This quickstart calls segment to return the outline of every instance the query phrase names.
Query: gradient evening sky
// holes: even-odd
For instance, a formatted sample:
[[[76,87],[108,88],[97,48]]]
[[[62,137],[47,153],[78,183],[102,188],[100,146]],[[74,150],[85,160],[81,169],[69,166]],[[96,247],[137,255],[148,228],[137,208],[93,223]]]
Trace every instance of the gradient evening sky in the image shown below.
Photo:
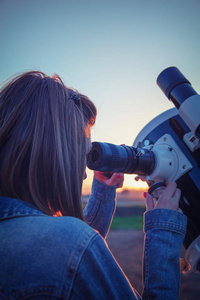
[[[131,145],[139,132],[150,120],[164,111],[173,107],[156,84],[157,77],[162,70],[170,66],[176,66],[189,79],[196,91],[200,93],[200,0],[194,0],[96,0],[70,0],[0,0],[0,38],[1,42],[0,71],[0,83],[13,74],[30,70],[40,70],[50,75],[56,73],[60,75],[67,86],[74,87],[91,98],[97,106],[98,114],[96,124],[92,132],[92,140]],[[133,175],[125,175],[125,187],[140,187],[140,183],[135,183]],[[88,178],[84,183],[84,192],[91,184],[92,173],[90,170]]]

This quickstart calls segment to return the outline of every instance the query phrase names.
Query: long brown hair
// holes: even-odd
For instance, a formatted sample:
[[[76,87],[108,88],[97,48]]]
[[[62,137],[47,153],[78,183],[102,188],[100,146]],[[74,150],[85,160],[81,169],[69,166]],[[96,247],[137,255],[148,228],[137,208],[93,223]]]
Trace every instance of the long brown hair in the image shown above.
[[[86,129],[94,124],[96,116],[96,109],[93,103],[85,96],[70,88],[66,87],[58,75],[50,77],[41,72],[34,71],[22,74],[15,77],[1,88],[0,97],[0,196],[7,197],[17,198],[35,205],[35,206],[46,214],[51,215],[58,213],[83,219],[83,215],[81,201],[81,194],[83,177],[85,169],[86,145]]]

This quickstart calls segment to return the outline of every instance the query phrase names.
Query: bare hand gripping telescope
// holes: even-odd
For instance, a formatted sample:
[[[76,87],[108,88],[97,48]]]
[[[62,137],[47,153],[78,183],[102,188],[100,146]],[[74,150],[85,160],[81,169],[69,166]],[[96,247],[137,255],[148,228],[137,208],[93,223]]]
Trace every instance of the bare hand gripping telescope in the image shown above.
[[[158,85],[170,101],[172,101],[175,107],[159,115],[145,126],[137,136],[132,146],[120,146],[108,143],[104,143],[96,142],[92,143],[92,148],[87,158],[87,164],[88,168],[105,172],[122,172],[128,174],[138,174],[143,180],[145,179],[149,186],[149,192],[154,198],[158,198],[165,186],[165,181],[176,181],[178,186],[181,190],[181,194],[180,207],[188,218],[187,233],[184,241],[184,245],[187,250],[185,257],[188,264],[189,272],[196,271],[200,271],[200,96],[193,88],[190,83],[176,67],[171,67],[166,69],[158,76],[157,81]]]

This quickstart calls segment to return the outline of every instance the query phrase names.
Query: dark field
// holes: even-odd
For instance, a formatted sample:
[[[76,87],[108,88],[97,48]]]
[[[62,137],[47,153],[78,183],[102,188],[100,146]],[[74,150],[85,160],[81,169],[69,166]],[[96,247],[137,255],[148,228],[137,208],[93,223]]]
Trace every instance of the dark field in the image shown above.
[[[143,243],[144,235],[142,229],[120,229],[116,230],[110,230],[107,238],[107,242],[112,252],[116,259],[128,278],[133,287],[141,294],[142,290],[142,259]],[[200,298],[200,274],[192,274],[188,275],[181,275],[180,294],[180,299],[183,300],[190,300],[188,299],[199,300]],[[140,215],[144,212],[144,208],[132,207],[126,208],[117,208],[115,216],[120,217],[120,216],[127,217]]]

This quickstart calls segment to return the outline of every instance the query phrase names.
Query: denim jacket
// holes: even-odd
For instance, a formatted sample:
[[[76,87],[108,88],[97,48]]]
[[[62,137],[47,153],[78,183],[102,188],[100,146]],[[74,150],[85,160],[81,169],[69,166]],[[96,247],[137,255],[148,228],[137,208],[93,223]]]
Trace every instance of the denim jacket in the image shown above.
[[[0,198],[0,299],[84,299],[142,299],[132,287],[110,251],[105,240],[115,209],[115,187],[108,187],[94,179],[92,193],[84,213],[86,222],[73,217],[54,217],[48,216],[24,202],[16,199],[6,198]],[[144,255],[144,292],[142,298],[147,299],[178,299],[179,281],[179,256],[186,227],[186,217],[178,212],[161,209],[146,212],[144,229],[146,233]]]

